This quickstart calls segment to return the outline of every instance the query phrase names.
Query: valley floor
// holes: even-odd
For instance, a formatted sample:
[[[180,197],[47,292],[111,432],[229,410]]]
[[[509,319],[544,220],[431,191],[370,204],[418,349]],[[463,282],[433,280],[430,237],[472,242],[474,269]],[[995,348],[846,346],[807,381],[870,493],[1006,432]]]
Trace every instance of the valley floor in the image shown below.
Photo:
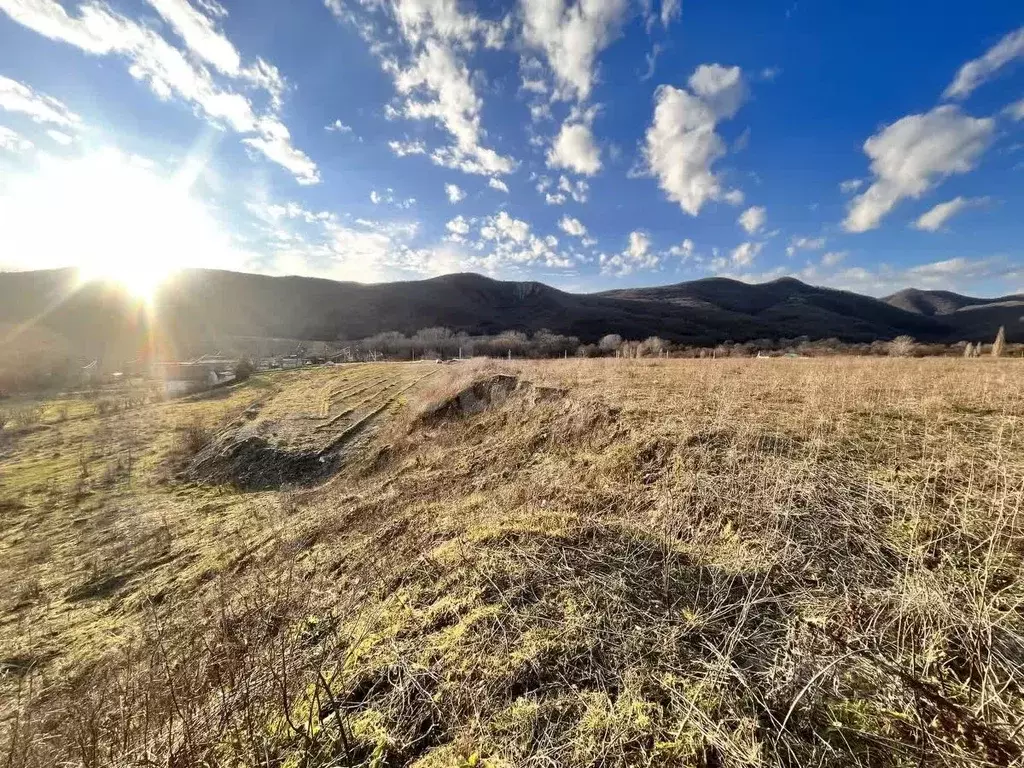
[[[0,761],[3,765],[560,766],[1018,765],[1024,739],[1024,520],[1024,370],[1016,360],[829,359],[623,360],[343,366],[262,376],[211,396],[174,402],[125,402],[106,412],[83,401],[50,402],[0,444],[0,615]]]

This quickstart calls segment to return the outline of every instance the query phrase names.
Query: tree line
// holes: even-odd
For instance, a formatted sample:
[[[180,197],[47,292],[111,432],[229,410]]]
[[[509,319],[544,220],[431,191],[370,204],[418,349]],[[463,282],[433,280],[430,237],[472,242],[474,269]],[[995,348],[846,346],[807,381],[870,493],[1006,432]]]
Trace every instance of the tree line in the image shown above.
[[[948,344],[918,342],[908,336],[869,342],[845,342],[835,338],[813,339],[806,337],[771,339],[766,338],[740,342],[729,341],[713,346],[675,344],[655,336],[640,340],[628,340],[617,334],[604,335],[597,343],[582,343],[578,337],[540,330],[530,335],[520,331],[508,330],[492,335],[471,335],[444,327],[432,327],[420,330],[409,336],[396,332],[386,332],[342,345],[350,359],[384,359],[388,360],[451,359],[477,356],[527,358],[598,357],[647,358],[665,356],[691,358],[748,357],[794,355],[809,357],[840,355],[871,356],[977,356],[983,353],[998,356],[1020,352],[1024,346],[1007,344],[1002,329],[993,344],[986,345],[963,342]]]

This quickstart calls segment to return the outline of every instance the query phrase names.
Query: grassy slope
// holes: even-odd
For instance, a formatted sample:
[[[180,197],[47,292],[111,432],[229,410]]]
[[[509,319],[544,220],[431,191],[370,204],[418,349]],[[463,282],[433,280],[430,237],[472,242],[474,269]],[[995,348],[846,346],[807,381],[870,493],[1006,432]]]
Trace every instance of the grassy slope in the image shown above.
[[[60,675],[21,675],[22,715],[0,731],[14,765],[49,765],[61,757],[96,765],[142,756],[178,764],[371,765],[1002,765],[1020,759],[1022,624],[1023,384],[1015,361],[747,360],[658,362],[600,361],[522,365],[518,372],[533,382],[566,389],[564,397],[531,391],[477,416],[428,424],[413,422],[414,408],[328,486],[309,492],[244,496],[231,532],[215,539],[223,561],[199,579],[170,585],[159,601],[95,615],[93,626],[136,627],[133,644],[109,643],[98,664],[67,664]],[[9,551],[20,552],[23,540],[5,540]],[[198,543],[187,531],[179,547]]]

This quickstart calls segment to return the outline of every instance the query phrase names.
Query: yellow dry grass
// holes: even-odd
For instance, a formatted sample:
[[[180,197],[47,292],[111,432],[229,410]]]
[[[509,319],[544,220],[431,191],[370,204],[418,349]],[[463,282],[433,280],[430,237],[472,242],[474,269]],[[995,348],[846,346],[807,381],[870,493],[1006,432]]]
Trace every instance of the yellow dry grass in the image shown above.
[[[327,486],[300,492],[245,494],[167,485],[166,494],[225,494],[211,524],[176,530],[173,548],[181,558],[194,546],[211,560],[194,573],[167,571],[163,589],[104,597],[90,618],[52,590],[54,616],[79,610],[78,631],[61,636],[64,663],[8,673],[0,753],[12,765],[336,765],[803,766],[1006,765],[1020,763],[1024,730],[1021,503],[1024,498],[1024,371],[1016,361],[784,359],[699,361],[592,361],[456,366],[411,390],[409,407],[393,402],[396,417]],[[531,382],[485,412],[423,421],[416,415],[473,382],[500,372]],[[311,430],[332,418],[332,391],[311,379],[278,403],[282,423],[303,408]],[[2,541],[26,571],[79,567],[81,551],[27,553],[26,532]],[[18,626],[26,659],[47,645],[13,622],[7,605],[1,635],[9,643]],[[358,402],[369,379],[339,382],[338,390]],[[126,558],[145,545],[121,544]]]

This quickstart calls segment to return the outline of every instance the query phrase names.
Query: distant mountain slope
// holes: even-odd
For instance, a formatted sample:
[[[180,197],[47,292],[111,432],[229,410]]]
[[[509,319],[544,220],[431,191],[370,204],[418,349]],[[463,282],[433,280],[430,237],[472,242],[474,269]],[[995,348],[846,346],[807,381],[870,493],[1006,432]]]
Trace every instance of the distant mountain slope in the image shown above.
[[[845,291],[811,286],[793,278],[784,278],[761,284],[749,284],[725,278],[709,278],[700,280],[650,288],[623,289],[605,292],[603,296],[667,302],[686,307],[713,307],[755,318],[779,330],[773,336],[809,335],[818,338],[834,336],[851,340],[868,340],[908,334],[925,339],[945,338],[948,329],[942,323],[920,317],[876,299]]]
[[[919,298],[907,291],[883,301],[844,291],[810,286],[790,278],[754,286],[720,277],[661,287],[616,290],[597,294],[571,294],[539,283],[499,281],[473,274],[457,274],[419,281],[367,284],[298,277],[275,277],[208,270],[187,270],[167,282],[158,293],[152,319],[137,302],[113,285],[94,284],[78,287],[71,269],[0,274],[0,323],[17,328],[27,323],[55,335],[78,357],[129,359],[150,354],[172,358],[227,345],[235,337],[330,340],[363,338],[387,330],[410,334],[423,327],[443,326],[473,334],[493,334],[507,329],[532,332],[545,328],[592,342],[609,332],[637,340],[655,334],[675,342],[698,345],[763,338],[834,337],[850,341],[868,341],[906,334],[928,341],[989,340],[1000,323],[1006,325],[1010,339],[1023,338],[1018,297],[1006,297],[1002,304],[978,304],[986,311],[965,310],[972,298]],[[929,307],[961,306],[955,312],[923,311]]]
[[[1024,338],[1024,294],[1008,295],[991,299],[971,297],[947,291],[929,291],[909,288],[886,297],[881,300],[900,309],[936,319],[950,327],[954,336],[965,339],[990,341],[1000,326],[1006,327],[1008,339],[1018,341]]]

